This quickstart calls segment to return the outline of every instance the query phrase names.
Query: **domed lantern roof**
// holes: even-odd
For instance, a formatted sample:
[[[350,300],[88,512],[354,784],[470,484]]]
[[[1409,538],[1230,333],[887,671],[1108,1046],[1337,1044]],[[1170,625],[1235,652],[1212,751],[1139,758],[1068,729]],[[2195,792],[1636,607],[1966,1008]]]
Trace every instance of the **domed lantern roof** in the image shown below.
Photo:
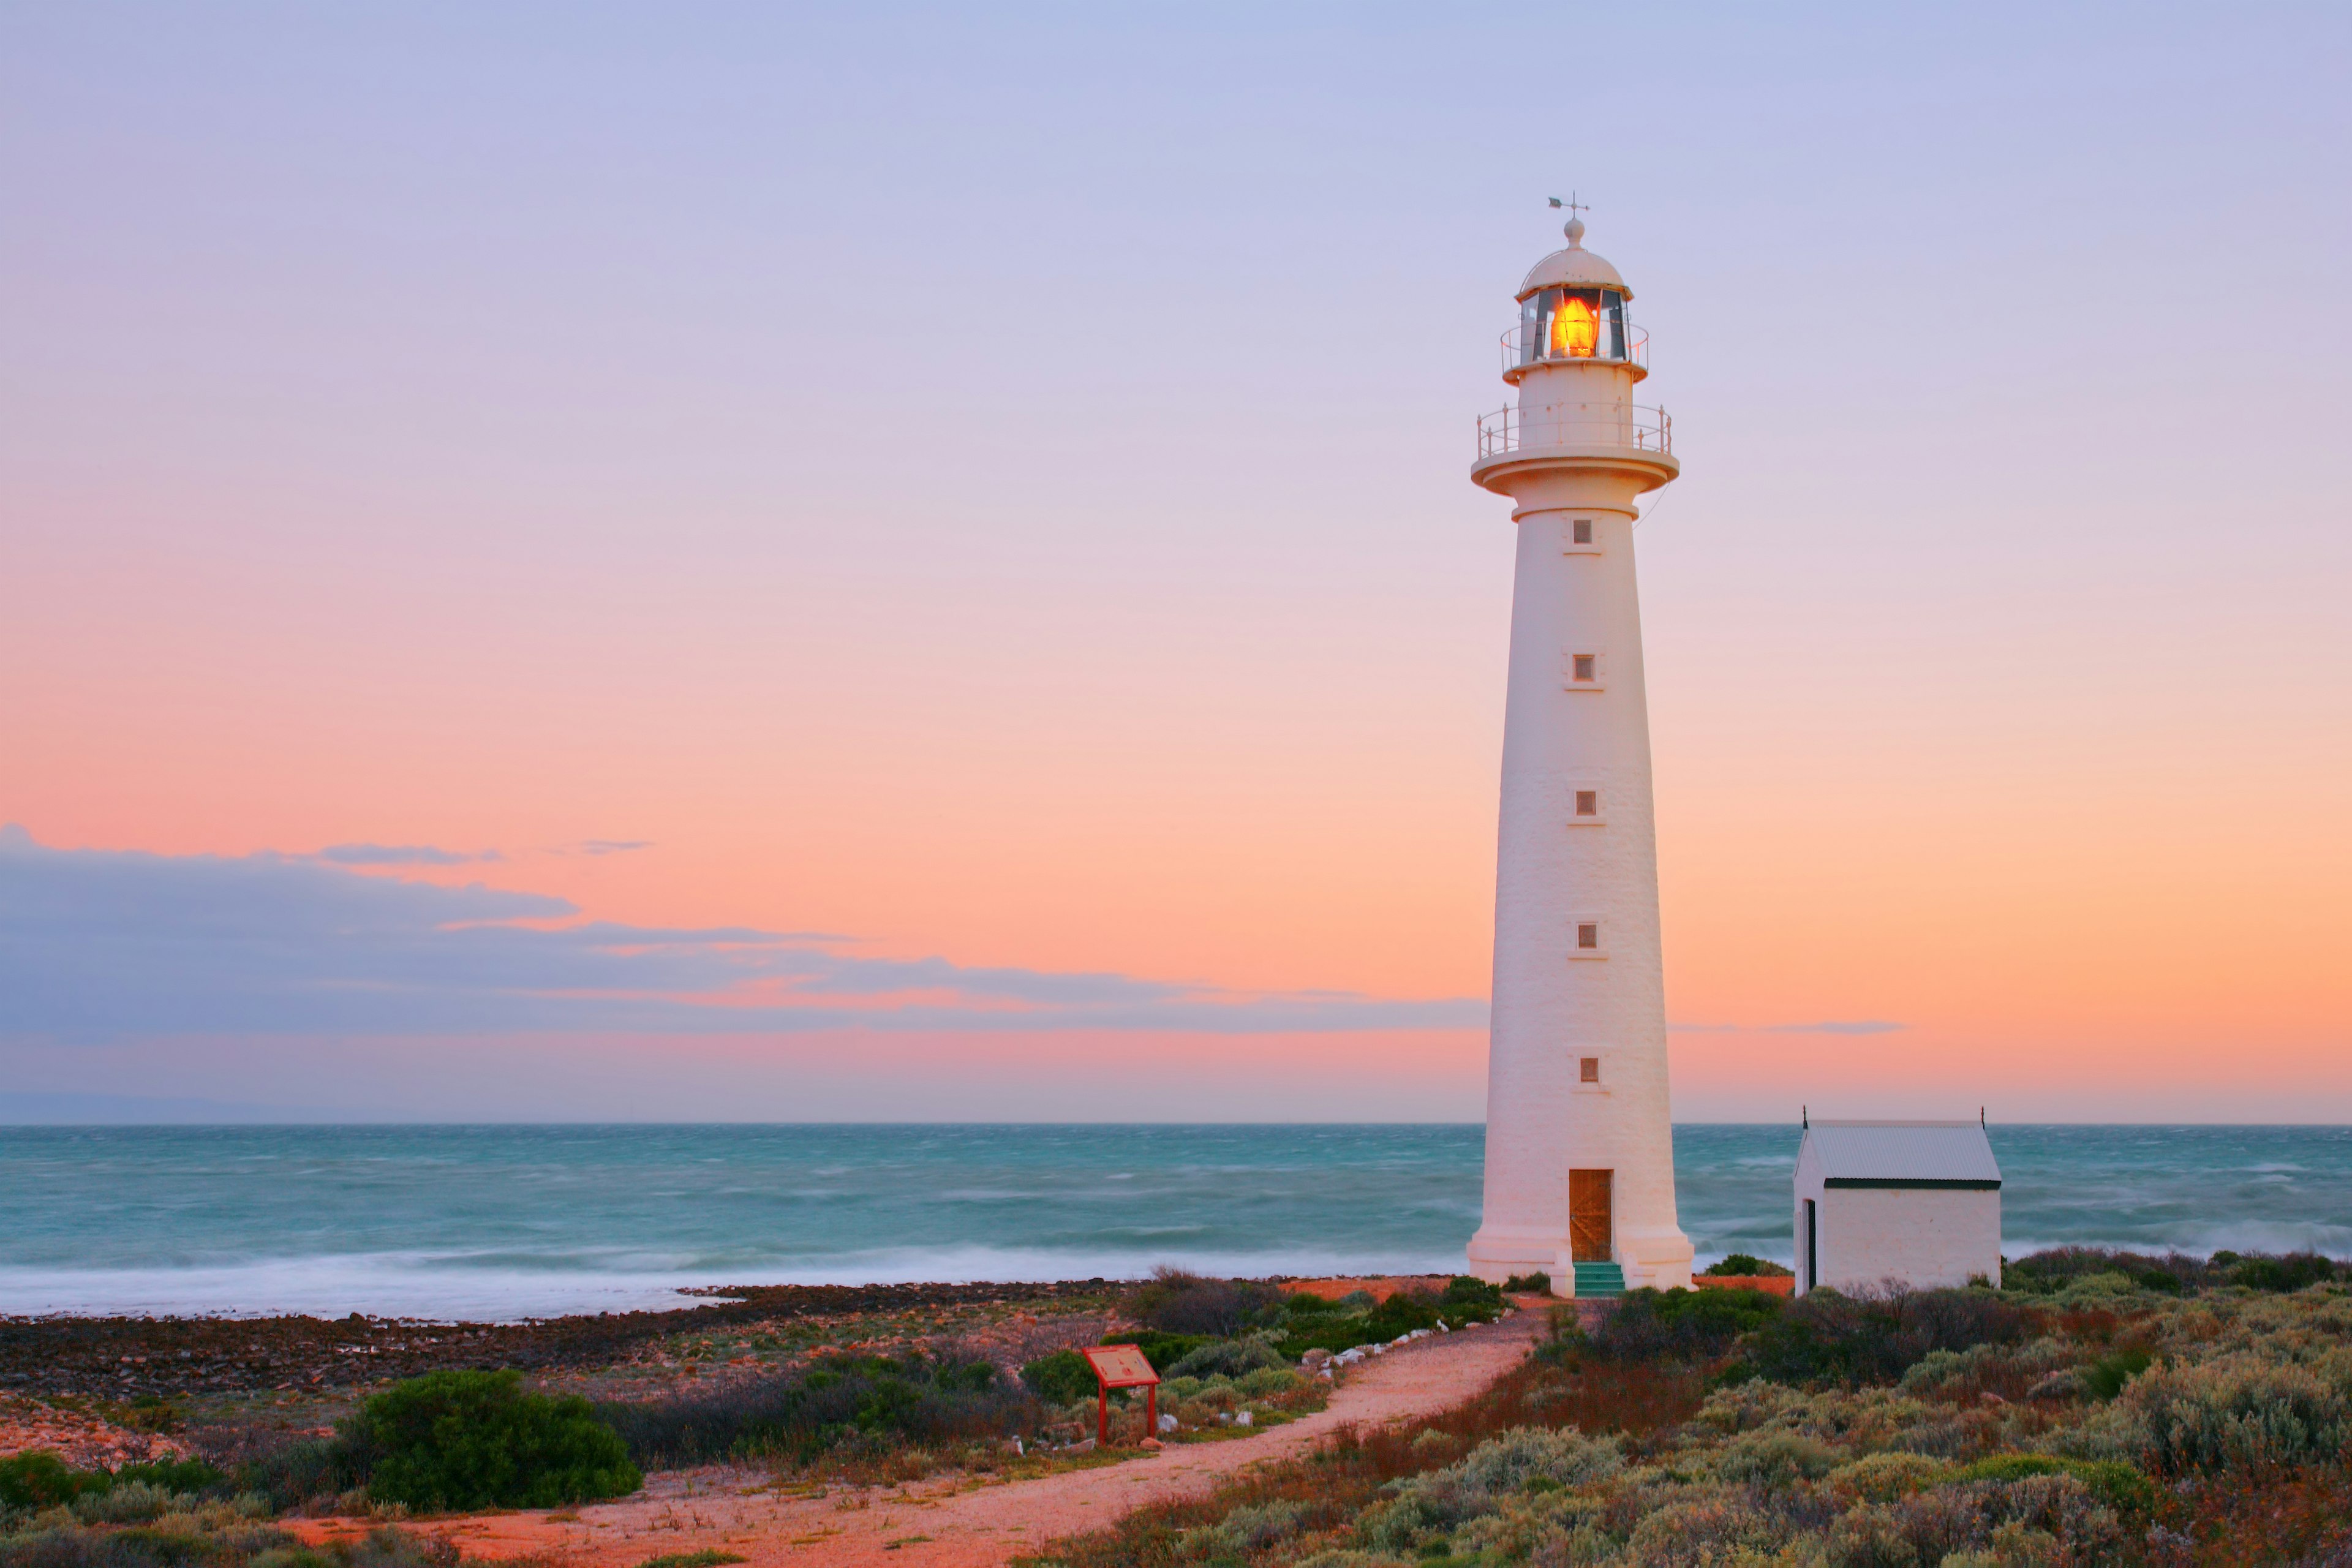
[[[1616,291],[1622,299],[1630,300],[1633,294],[1612,263],[1581,247],[1586,226],[1580,219],[1571,218],[1563,229],[1570,245],[1545,257],[1528,274],[1517,295],[1521,298],[1545,288],[1605,289]]]
[[[1646,374],[1644,339],[1626,320],[1625,306],[1632,294],[1612,264],[1581,247],[1585,224],[1572,217],[1565,226],[1568,247],[1541,259],[1527,277],[1518,294],[1520,323],[1505,337],[1506,379],[1515,381],[1536,365],[1577,362],[1627,366],[1637,382]]]

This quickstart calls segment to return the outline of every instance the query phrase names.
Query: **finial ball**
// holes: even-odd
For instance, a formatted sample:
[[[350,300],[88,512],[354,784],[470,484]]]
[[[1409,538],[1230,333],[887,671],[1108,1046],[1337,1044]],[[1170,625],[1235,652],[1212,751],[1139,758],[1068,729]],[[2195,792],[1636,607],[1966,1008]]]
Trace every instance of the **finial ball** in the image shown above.
[[[1579,247],[1586,231],[1586,225],[1579,218],[1572,217],[1564,226],[1563,232],[1571,247]]]

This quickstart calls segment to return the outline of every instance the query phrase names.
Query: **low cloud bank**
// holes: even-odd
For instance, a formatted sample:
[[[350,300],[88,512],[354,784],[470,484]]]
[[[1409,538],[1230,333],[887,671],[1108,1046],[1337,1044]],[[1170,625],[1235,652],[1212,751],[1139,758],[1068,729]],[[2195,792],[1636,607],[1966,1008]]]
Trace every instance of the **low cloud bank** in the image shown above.
[[[47,848],[15,826],[0,828],[0,1038],[108,1041],[139,1037],[222,1034],[767,1033],[851,1028],[938,1031],[1165,1030],[1237,1034],[1484,1027],[1483,999],[1391,1000],[1339,992],[1248,993],[1118,974],[966,967],[943,958],[879,959],[839,953],[837,936],[738,928],[648,928],[584,920],[567,900],[476,884],[454,888],[352,870],[348,866],[443,865],[448,860],[260,854],[233,857]],[[446,853],[346,845],[393,858]]]

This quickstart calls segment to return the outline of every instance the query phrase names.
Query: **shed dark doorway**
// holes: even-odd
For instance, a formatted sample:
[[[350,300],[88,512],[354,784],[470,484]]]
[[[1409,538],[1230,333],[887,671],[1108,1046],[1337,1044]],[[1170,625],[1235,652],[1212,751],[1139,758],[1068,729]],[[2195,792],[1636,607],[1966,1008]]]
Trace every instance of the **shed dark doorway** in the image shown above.
[[[1818,1284],[1817,1200],[1809,1198],[1804,1200],[1803,1289],[1810,1292]]]

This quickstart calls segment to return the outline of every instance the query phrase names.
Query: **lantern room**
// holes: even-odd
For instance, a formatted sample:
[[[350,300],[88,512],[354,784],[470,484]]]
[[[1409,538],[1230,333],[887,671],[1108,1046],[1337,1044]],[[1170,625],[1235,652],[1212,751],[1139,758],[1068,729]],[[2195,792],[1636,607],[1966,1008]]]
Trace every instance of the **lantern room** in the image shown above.
[[[1533,366],[1585,363],[1626,368],[1637,382],[1647,374],[1646,335],[1629,322],[1625,308],[1633,294],[1610,263],[1581,247],[1585,225],[1573,219],[1564,228],[1569,247],[1544,258],[1527,277],[1518,294],[1521,319],[1504,340],[1505,374],[1514,382]]]

